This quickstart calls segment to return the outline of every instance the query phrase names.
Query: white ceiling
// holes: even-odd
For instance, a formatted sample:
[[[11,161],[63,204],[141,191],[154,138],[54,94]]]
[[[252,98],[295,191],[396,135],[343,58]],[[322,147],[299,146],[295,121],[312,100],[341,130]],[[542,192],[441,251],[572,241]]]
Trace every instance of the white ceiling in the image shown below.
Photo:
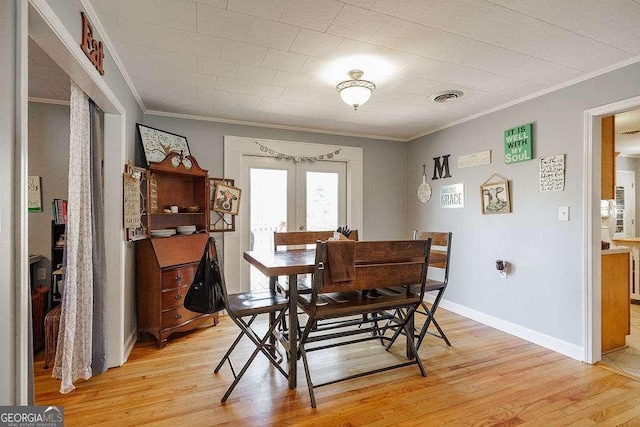
[[[202,0],[90,0],[102,26],[147,112],[163,112],[254,123],[407,140],[453,122],[590,74],[640,54],[640,0]],[[342,103],[334,87],[354,68],[359,68],[378,86],[370,100],[356,111]],[[431,101],[430,94],[447,89],[463,90],[463,98],[442,105]]]
[[[57,100],[69,102],[70,97],[70,78],[53,60],[39,45],[29,38],[28,43],[28,59],[29,57],[28,72],[29,79],[28,86],[28,94],[31,99],[38,99]]]

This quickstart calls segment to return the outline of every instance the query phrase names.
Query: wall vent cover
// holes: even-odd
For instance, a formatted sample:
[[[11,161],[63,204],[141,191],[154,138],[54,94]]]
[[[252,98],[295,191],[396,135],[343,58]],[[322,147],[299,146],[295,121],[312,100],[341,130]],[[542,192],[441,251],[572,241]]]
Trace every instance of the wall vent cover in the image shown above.
[[[431,99],[435,102],[440,103],[447,102],[447,101],[459,98],[463,96],[463,92],[458,90],[448,90],[440,92],[431,95]]]

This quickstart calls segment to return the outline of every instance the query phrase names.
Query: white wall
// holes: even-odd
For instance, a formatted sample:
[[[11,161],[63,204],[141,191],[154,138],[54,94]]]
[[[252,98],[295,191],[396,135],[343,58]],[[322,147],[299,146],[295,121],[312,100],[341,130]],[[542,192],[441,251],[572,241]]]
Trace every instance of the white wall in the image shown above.
[[[407,184],[405,170],[407,152],[406,144],[401,142],[331,135],[316,133],[256,127],[151,115],[145,115],[144,124],[181,135],[186,137],[192,154],[197,160],[201,167],[209,170],[209,176],[223,176],[223,136],[227,135],[323,144],[363,147],[364,179],[364,219],[363,236],[368,240],[399,239],[409,237],[406,231],[406,208],[405,191]]]
[[[53,218],[51,204],[54,198],[67,199],[69,148],[69,106],[29,102],[29,175],[41,176],[42,212],[32,212],[28,213],[29,229],[29,253],[44,255],[50,263],[42,263],[39,268],[50,267],[51,245],[51,222]],[[45,283],[49,284],[50,272],[48,270]]]
[[[476,317],[575,357],[580,358],[584,346],[583,279],[583,263],[586,245],[583,234],[583,174],[584,170],[583,129],[583,112],[587,109],[640,95],[640,64],[637,63],[537,98],[420,138],[409,143],[408,160],[408,228],[453,231],[452,260],[449,285],[445,298],[449,307]],[[566,183],[564,192],[542,193],[538,191],[538,162],[534,160],[508,165],[504,164],[503,130],[530,122],[534,123],[534,158],[566,153]],[[495,172],[510,179],[513,213],[504,215],[482,215],[479,186]],[[420,205],[415,198],[415,186],[419,181],[423,162],[432,171],[434,157],[451,153],[450,163],[452,178],[431,182],[435,196],[427,205]],[[465,209],[440,209],[437,195],[441,184],[465,183]],[[457,156],[487,149],[492,149],[492,165],[463,169],[457,169]],[[505,259],[513,268],[507,280],[501,279],[494,268],[495,259]],[[561,205],[570,207],[570,222],[558,222],[558,209]],[[600,197],[598,187],[594,196],[596,200]]]

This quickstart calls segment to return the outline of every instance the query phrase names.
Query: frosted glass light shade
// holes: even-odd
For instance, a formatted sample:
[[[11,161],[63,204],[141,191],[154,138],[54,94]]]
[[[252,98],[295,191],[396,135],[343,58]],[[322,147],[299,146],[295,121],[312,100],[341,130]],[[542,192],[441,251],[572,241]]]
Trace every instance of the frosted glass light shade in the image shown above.
[[[343,89],[340,92],[341,99],[348,105],[352,106],[357,109],[358,106],[362,105],[368,101],[372,93],[370,89],[365,87],[356,86],[352,86]]]
[[[336,88],[340,94],[342,100],[348,105],[353,106],[356,110],[361,105],[367,102],[376,86],[372,82],[365,80],[360,80],[363,74],[363,72],[359,70],[350,70],[349,75],[352,79],[339,83]]]

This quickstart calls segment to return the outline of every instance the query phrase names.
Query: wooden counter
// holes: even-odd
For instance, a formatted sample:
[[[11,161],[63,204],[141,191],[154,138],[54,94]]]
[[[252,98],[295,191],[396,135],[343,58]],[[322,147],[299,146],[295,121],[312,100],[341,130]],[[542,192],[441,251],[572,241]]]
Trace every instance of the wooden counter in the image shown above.
[[[602,351],[603,353],[622,348],[626,345],[626,337],[630,332],[630,287],[629,283],[630,273],[630,252],[605,254],[602,255],[601,317],[602,315],[601,325]]]

